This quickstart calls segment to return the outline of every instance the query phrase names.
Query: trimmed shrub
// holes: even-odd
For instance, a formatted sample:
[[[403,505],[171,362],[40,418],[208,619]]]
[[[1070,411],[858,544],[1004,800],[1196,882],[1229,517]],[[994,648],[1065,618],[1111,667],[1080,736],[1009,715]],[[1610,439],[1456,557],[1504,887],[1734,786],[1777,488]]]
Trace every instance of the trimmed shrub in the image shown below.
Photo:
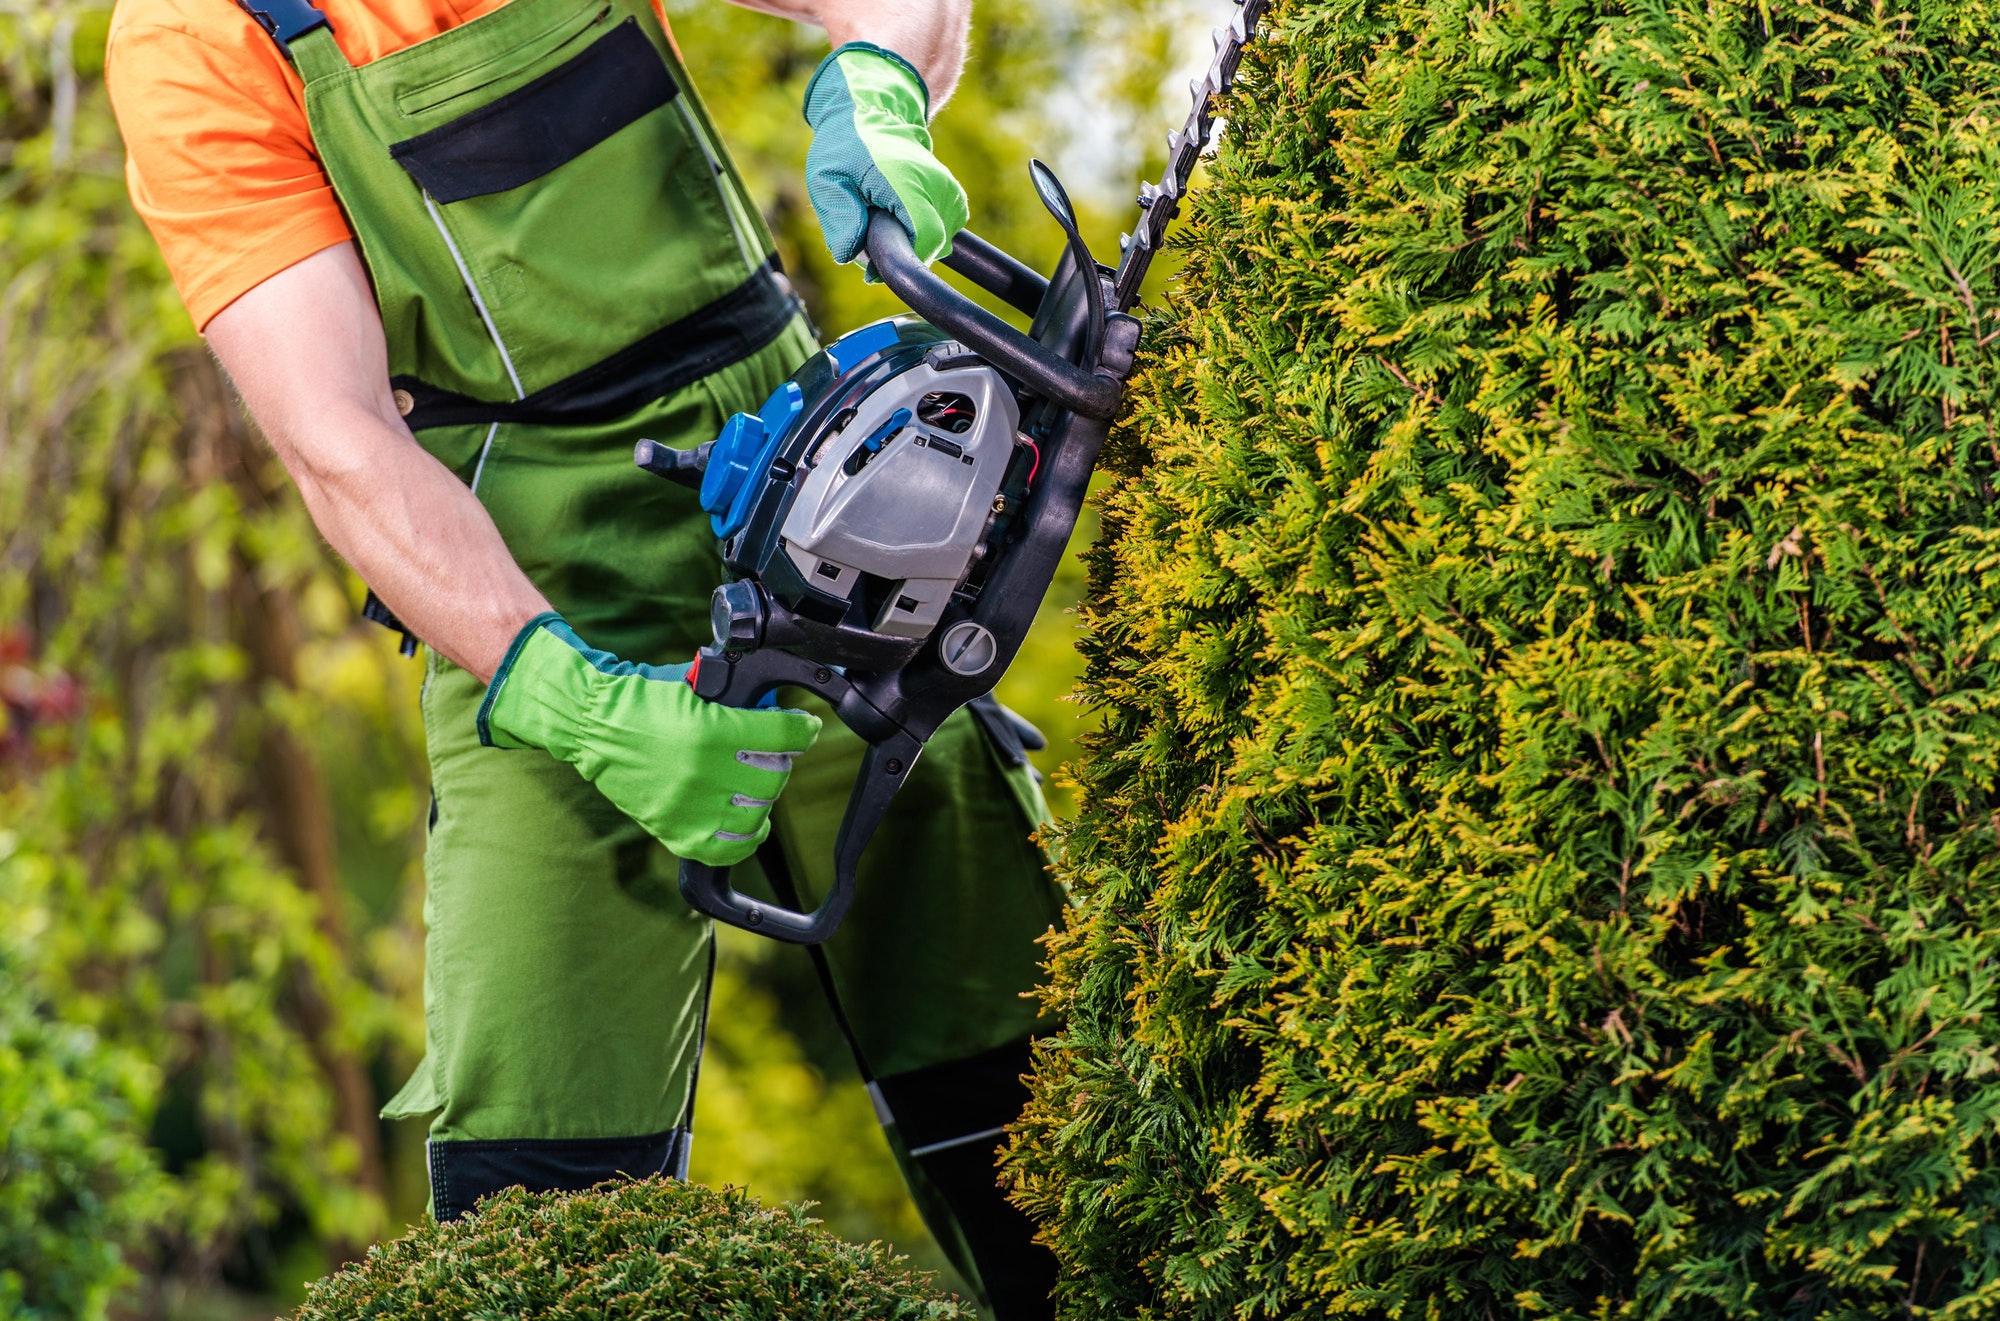
[[[370,1250],[366,1259],[314,1285],[296,1321],[358,1321],[362,1318],[422,1317],[429,1321],[502,1317],[522,1321],[617,1317],[749,1321],[813,1317],[836,1321],[977,1321],[976,1309],[938,1290],[930,1278],[909,1271],[881,1245],[853,1246],[825,1230],[799,1206],[765,1209],[743,1192],[656,1179],[606,1184],[583,1194],[530,1194],[511,1189],[481,1202],[476,1215],[443,1225],[427,1222],[404,1238]]]
[[[1089,605],[1087,694],[1107,717],[1080,771],[1082,810],[1063,855],[1078,906],[1053,949],[1051,1000],[1069,1026],[1040,1056],[1035,1099],[1011,1153],[1017,1192],[1063,1258],[1067,1317],[1969,1317],[2000,1313],[2000,799],[2000,437],[2000,6],[1991,1],[1293,0],[1248,60],[1211,187],[1195,200],[1186,284],[1150,330],[1149,357],[1116,447]]]

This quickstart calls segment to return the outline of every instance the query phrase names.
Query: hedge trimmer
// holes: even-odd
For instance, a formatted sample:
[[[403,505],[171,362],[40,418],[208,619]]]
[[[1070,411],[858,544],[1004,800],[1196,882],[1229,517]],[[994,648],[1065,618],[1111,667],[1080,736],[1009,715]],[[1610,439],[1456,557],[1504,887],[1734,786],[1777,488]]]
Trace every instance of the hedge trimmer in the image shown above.
[[[788,942],[816,944],[833,934],[851,902],[860,856],[928,740],[948,716],[990,691],[1025,639],[1074,528],[1091,474],[1130,373],[1141,327],[1129,312],[1213,129],[1212,98],[1229,87],[1268,0],[1240,0],[1232,23],[1216,31],[1213,62],[1194,83],[1188,123],[1168,136],[1168,162],[1161,183],[1141,185],[1141,216],[1114,272],[1094,261],[1060,181],[1038,160],[1029,169],[1039,196],[1066,236],[1066,248],[1047,279],[968,230],[957,234],[945,265],[1034,320],[1026,335],[956,292],[917,260],[907,233],[885,212],[873,215],[866,243],[871,268],[918,316],[900,315],[860,327],[813,356],[753,414],[735,414],[715,441],[685,452],[641,440],[634,457],[641,468],[698,488],[734,580],[716,589],[711,608],[714,642],[700,651],[688,679],[706,700],[751,707],[784,686],[817,692],[868,745],[837,840],[834,883],[817,910],[804,913],[739,894],[724,869],[682,861],[679,888],[692,907],[719,920]]]

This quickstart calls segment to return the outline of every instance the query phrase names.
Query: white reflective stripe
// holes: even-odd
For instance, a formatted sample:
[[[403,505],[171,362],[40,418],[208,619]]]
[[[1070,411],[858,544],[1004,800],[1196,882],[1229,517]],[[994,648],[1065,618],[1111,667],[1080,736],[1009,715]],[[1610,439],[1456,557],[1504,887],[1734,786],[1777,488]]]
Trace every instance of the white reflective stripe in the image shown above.
[[[470,491],[476,495],[486,461],[500,424],[496,421],[490,427],[481,450],[470,485]]]
[[[464,284],[502,360],[518,399],[525,398],[525,391],[506,347],[475,283],[430,194],[425,190],[422,195],[426,207],[446,245],[462,278]]]
[[[756,769],[774,772],[788,773],[792,768],[793,753],[769,753],[750,750],[739,750],[735,755],[737,762]]]
[[[733,806],[741,808],[767,808],[773,806],[775,799],[759,798],[740,793],[732,794],[731,802]]]
[[[748,241],[731,178],[688,102],[688,97],[685,92],[673,99],[705,158],[729,219],[748,275],[754,275],[763,264],[757,255],[757,248]]]
[[[1000,1136],[1006,1131],[1004,1126],[1000,1126],[955,1138],[945,1140],[910,1149],[909,1154],[913,1158],[975,1142]]]
[[[878,1084],[871,1080],[866,1085],[867,1092],[873,1106],[878,1123],[884,1128],[895,1125],[895,1119]]]

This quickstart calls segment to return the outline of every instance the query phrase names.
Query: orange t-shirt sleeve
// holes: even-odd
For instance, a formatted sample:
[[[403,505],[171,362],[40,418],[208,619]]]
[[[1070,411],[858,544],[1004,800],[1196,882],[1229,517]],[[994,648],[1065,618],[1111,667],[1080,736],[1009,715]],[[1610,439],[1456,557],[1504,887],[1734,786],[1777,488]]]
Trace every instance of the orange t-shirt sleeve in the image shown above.
[[[230,0],[149,1],[146,16],[113,26],[107,54],[107,85],[126,146],[128,184],[134,205],[154,236],[197,328],[261,282],[307,257],[350,238],[351,232],[311,142],[300,81],[272,41]]]

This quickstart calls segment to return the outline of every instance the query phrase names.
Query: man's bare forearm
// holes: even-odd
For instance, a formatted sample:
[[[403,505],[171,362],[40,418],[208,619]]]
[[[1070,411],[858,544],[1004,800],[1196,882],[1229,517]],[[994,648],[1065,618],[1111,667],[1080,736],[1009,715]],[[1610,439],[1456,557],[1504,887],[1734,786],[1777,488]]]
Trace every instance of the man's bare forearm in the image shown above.
[[[320,531],[408,627],[442,654],[483,679],[490,679],[515,635],[529,618],[551,607],[518,568],[486,510],[462,482],[415,443],[406,428],[385,426],[379,419],[357,414],[322,419],[316,424],[338,440],[340,459],[327,462],[328,447],[278,447]]]
[[[931,96],[930,109],[933,115],[948,101],[963,70],[971,12],[971,0],[732,0],[738,5],[824,28],[834,47],[853,41],[867,42],[891,50],[909,60],[923,76]]]
[[[490,679],[522,625],[550,605],[519,569],[484,507],[462,482],[419,446],[392,406],[379,319],[365,275],[350,244],[318,253],[261,285],[212,319],[205,332],[212,348],[290,473],[322,535],[420,639],[482,679]]]

